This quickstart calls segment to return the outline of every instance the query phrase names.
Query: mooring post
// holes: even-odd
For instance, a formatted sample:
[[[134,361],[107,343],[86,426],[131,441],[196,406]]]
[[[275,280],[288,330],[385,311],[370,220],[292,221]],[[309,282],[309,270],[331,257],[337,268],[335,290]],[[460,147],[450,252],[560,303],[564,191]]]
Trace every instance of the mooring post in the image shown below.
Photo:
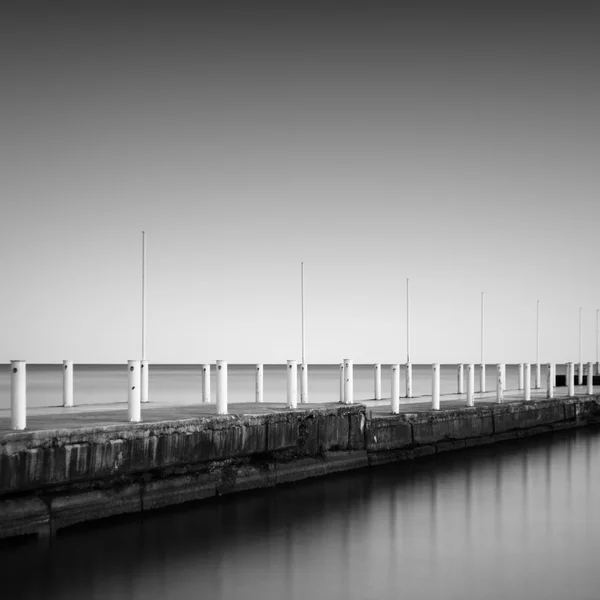
[[[264,377],[263,372],[263,364],[257,364],[255,370],[255,399],[258,404],[263,402]]]
[[[440,410],[440,367],[439,363],[432,363],[432,410]]]
[[[467,364],[467,407],[474,407],[474,395],[475,383],[474,385],[475,377],[475,366],[473,363]]]
[[[128,360],[128,414],[130,422],[141,422],[141,388],[140,360]]]
[[[353,363],[352,359],[344,359],[344,402],[347,404],[353,404]]]
[[[300,381],[301,385],[300,400],[301,404],[305,404],[308,403],[308,366],[306,363],[302,363],[300,367],[301,374]]]
[[[211,399],[211,364],[203,364],[202,369],[202,403],[210,403]]]
[[[523,390],[524,388],[524,365],[523,363],[519,363],[518,368],[518,390]]]
[[[572,361],[567,364],[568,396],[571,397],[575,395],[575,372],[574,374],[575,369],[575,365]]]
[[[391,366],[391,408],[393,414],[399,414],[400,374],[400,368],[399,364],[395,364]]]
[[[73,407],[73,361],[69,360],[63,360],[63,407]]]
[[[592,396],[593,392],[593,363],[589,361],[588,365],[587,378],[587,394]]]
[[[26,360],[11,360],[11,428],[14,430],[24,430],[26,427]]]
[[[413,376],[412,363],[406,363],[406,398],[413,398]]]
[[[462,364],[458,364],[457,371],[457,388],[458,394],[463,394],[464,392],[464,365]]]
[[[381,364],[374,364],[374,400],[381,400]]]
[[[496,383],[496,402],[500,404],[503,400],[504,394],[503,368],[503,364],[497,364]]]
[[[287,360],[287,407],[291,409],[297,408],[297,364],[295,360]]]
[[[149,372],[149,365],[147,360],[141,360],[140,365],[140,375],[141,379],[140,384],[141,386],[140,393],[141,403],[147,403],[149,394],[148,395]]]
[[[344,388],[345,390],[345,375],[344,362],[340,363],[340,403],[345,403]]]
[[[216,360],[216,402],[217,414],[222,415],[228,414],[228,366],[227,361],[221,360]]]
[[[547,366],[547,398],[550,399],[554,398],[555,373],[555,365],[550,362]]]
[[[524,400],[528,402],[531,398],[531,365],[528,363],[524,363]]]

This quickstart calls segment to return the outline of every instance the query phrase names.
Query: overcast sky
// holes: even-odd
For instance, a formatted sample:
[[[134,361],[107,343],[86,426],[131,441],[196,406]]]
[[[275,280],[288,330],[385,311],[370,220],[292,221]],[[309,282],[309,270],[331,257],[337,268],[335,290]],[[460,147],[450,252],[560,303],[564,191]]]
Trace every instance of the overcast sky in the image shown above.
[[[148,359],[157,362],[279,362],[300,357],[300,261],[306,262],[307,361],[405,362],[405,277],[411,277],[412,362],[478,362],[480,292],[486,291],[486,357],[489,362],[535,361],[535,301],[541,300],[541,361],[578,360],[579,306],[584,307],[584,360],[596,360],[596,308],[600,306],[599,200],[600,174],[600,11],[596,3],[527,8],[525,3],[440,2],[132,2],[111,3],[5,2],[0,10],[0,179],[2,203],[0,222],[0,360],[118,362],[141,357],[141,229],[148,231]]]

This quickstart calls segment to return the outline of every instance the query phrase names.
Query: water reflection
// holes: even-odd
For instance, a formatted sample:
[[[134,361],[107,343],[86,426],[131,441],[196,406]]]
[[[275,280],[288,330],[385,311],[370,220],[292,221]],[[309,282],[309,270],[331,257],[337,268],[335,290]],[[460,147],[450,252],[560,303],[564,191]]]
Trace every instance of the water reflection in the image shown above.
[[[600,523],[595,513],[600,491],[592,463],[600,448],[600,430],[589,429],[576,432],[566,432],[432,457],[409,464],[384,467],[235,496],[137,518],[129,517],[62,533],[48,546],[35,543],[13,543],[0,546],[3,586],[12,591],[2,597],[42,599],[95,598],[210,598],[214,600],[249,599],[315,599],[460,598],[468,599],[545,598],[594,598],[600,577],[594,562],[600,534]]]

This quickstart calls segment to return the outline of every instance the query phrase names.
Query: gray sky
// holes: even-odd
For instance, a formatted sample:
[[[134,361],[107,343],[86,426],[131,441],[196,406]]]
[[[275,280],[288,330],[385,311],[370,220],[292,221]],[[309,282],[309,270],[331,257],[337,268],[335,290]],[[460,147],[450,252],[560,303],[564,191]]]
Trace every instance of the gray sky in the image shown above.
[[[480,291],[486,291],[486,357],[489,362],[535,361],[535,300],[542,302],[541,361],[578,360],[578,306],[584,306],[584,360],[595,360],[595,320],[600,301],[598,254],[600,159],[600,10],[593,3],[529,8],[523,2],[497,7],[442,2],[160,3],[7,3],[0,10],[0,180],[2,185],[0,332],[0,362],[20,357],[32,362],[119,362],[140,356],[140,229],[148,232],[148,359],[159,362],[279,362],[300,357],[299,262],[305,261],[308,362],[337,362],[346,355],[358,362],[405,361],[405,277],[411,277],[413,362],[478,361]]]

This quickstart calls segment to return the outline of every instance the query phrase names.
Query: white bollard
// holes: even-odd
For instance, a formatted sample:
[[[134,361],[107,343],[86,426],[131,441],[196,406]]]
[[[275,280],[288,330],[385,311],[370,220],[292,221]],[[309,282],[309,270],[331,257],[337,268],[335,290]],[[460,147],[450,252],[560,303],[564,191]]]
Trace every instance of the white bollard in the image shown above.
[[[524,368],[524,401],[530,401],[531,397],[531,372],[529,363],[525,363]]]
[[[458,365],[457,374],[457,386],[458,394],[463,394],[464,392],[464,367],[463,363]]]
[[[255,399],[257,403],[263,403],[264,387],[264,371],[263,364],[257,364],[255,370]]]
[[[73,361],[69,360],[63,360],[63,407],[73,407]]]
[[[393,414],[399,414],[399,404],[400,376],[400,368],[399,364],[395,364],[391,366],[391,408]]]
[[[340,403],[345,403],[344,388],[345,390],[345,375],[344,362],[340,363]]]
[[[574,385],[575,377],[575,366],[573,362],[569,362],[567,365],[567,376],[568,396],[570,397],[575,396],[575,383]]]
[[[432,365],[432,410],[440,410],[440,366],[437,362]]]
[[[541,387],[541,367],[540,363],[536,363],[535,368],[535,389],[540,389]]]
[[[128,414],[130,422],[141,422],[141,372],[140,360],[128,360]]]
[[[474,407],[474,395],[475,383],[474,385],[475,377],[475,366],[473,363],[467,364],[467,407]]]
[[[502,403],[504,396],[504,384],[503,365],[498,363],[497,367],[496,386],[496,403]]]
[[[301,366],[301,384],[300,401],[302,405],[308,403],[308,365],[304,363]]]
[[[222,360],[216,360],[216,406],[218,415],[224,415],[228,414],[228,365],[226,361]]]
[[[550,363],[547,366],[547,398],[550,399],[554,398],[555,373],[555,368],[554,364]]]
[[[374,364],[374,400],[381,400],[381,364]]]
[[[524,365],[525,364],[521,363],[518,366],[518,390],[523,390],[524,388]]]
[[[589,395],[593,395],[593,364],[591,361],[589,364],[588,362],[587,383],[587,394]]]
[[[297,408],[297,364],[295,360],[287,360],[287,407],[291,409]]]
[[[353,363],[352,359],[344,359],[344,400],[346,404],[353,404]]]
[[[210,403],[211,399],[211,364],[204,364],[202,367],[202,403]]]
[[[406,398],[413,398],[413,377],[412,364],[407,362],[406,367]]]
[[[578,367],[578,374],[577,381],[578,381],[577,385],[583,385],[583,363],[581,362],[579,362]]]
[[[140,381],[141,387],[140,395],[142,403],[148,403],[148,393],[149,371],[149,365],[147,360],[142,360],[140,365],[141,371],[141,383]]]
[[[486,390],[486,381],[485,383],[486,375],[486,368],[485,364],[481,364],[480,367],[480,390],[483,394]]]
[[[14,430],[24,430],[26,427],[26,361],[22,360],[11,360],[11,428]]]

